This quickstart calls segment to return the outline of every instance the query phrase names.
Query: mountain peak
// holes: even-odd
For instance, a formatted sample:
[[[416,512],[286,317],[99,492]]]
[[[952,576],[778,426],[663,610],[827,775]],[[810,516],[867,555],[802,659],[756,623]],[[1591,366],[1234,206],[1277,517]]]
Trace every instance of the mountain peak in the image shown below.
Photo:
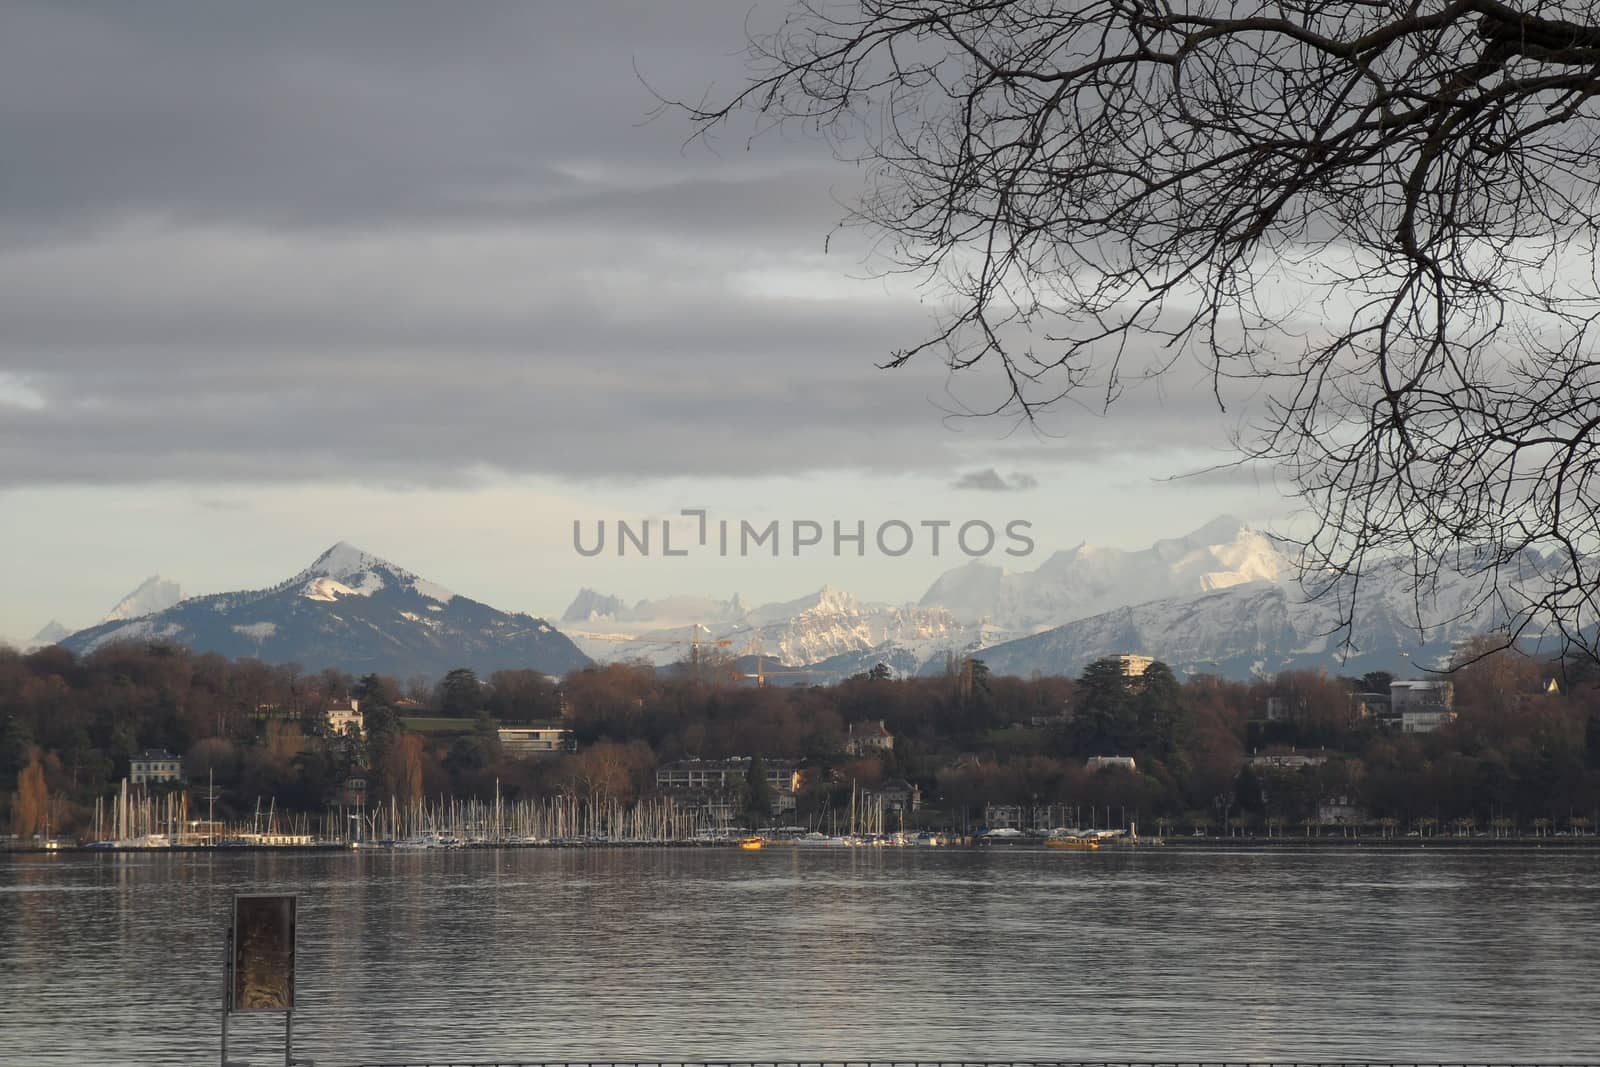
[[[52,619],[33,636],[33,644],[40,646],[46,646],[53,645],[70,635],[70,631],[62,624],[58,620]]]
[[[147,578],[136,588],[120,600],[100,621],[107,622],[135,619],[164,610],[178,603],[182,599],[180,584],[156,574]]]
[[[324,552],[302,573],[306,575],[314,574],[337,579],[358,574],[375,566],[383,566],[393,570],[398,570],[382,559],[344,541],[339,541]]]
[[[615,617],[627,612],[627,605],[618,597],[604,594],[585,586],[581,588],[561,617],[561,622],[586,622]]]
[[[853,611],[859,609],[859,604],[853,595],[830,584],[824,584],[816,593],[806,599],[812,602],[814,611]]]
[[[329,548],[292,580],[303,587],[303,593],[308,599],[329,600],[344,596],[370,596],[392,585],[410,588],[421,596],[447,604],[454,596],[452,592],[345,541],[340,541]]]

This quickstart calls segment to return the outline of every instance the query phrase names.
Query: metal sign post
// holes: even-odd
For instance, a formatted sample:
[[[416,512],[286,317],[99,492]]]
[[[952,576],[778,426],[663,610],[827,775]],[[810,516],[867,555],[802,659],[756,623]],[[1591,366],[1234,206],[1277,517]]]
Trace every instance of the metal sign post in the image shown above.
[[[280,1013],[284,1015],[284,1067],[311,1067],[311,1060],[296,1060],[293,1053],[293,1013],[295,1001],[296,895],[235,895],[232,922],[227,935],[224,974],[224,999],[221,1026],[221,1067],[247,1067],[228,1059],[228,1021],[231,1014]]]

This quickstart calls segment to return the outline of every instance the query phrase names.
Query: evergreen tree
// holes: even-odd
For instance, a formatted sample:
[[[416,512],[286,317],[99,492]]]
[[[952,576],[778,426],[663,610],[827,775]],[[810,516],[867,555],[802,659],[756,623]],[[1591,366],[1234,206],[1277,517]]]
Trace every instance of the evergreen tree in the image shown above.
[[[474,671],[466,668],[457,668],[448,672],[440,684],[439,690],[440,706],[444,715],[460,717],[471,717],[483,707],[482,685]]]
[[[763,759],[758,755],[752,759],[745,777],[746,788],[743,792],[743,816],[747,826],[754,828],[766,822],[770,817],[773,794]]]
[[[1261,812],[1265,807],[1265,798],[1262,782],[1251,765],[1247,761],[1241,769],[1235,784],[1235,795],[1240,809],[1249,812]]]
[[[1130,748],[1134,733],[1135,715],[1129,681],[1119,659],[1108,657],[1091,662],[1077,681],[1070,731],[1071,745],[1076,755],[1116,754]]]
[[[1390,672],[1382,671],[1373,671],[1365,674],[1360,678],[1361,692],[1389,694],[1390,685],[1394,678]]]
[[[1148,666],[1142,675],[1134,681],[1133,711],[1137,724],[1133,747],[1140,754],[1153,756],[1163,761],[1169,761],[1177,754],[1185,725],[1182,688],[1169,667],[1160,661]]]

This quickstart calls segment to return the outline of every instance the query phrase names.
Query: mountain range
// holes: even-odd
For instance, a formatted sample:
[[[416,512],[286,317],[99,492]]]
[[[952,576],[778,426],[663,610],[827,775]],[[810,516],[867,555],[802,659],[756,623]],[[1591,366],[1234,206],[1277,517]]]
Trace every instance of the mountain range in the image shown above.
[[[976,561],[940,574],[918,600],[899,604],[866,603],[832,586],[796,599],[756,605],[693,594],[630,602],[613,594],[582,588],[559,618],[560,631],[543,620],[474,602],[345,543],[335,545],[304,570],[270,589],[178,600],[178,583],[152,576],[94,627],[68,636],[43,630],[40,635],[82,652],[125,638],[163,638],[234,656],[409,676],[468,666],[481,672],[524,666],[555,674],[598,660],[641,659],[663,665],[686,658],[697,645],[763,668],[779,683],[827,682],[884,663],[904,675],[941,671],[950,657],[977,653],[1000,674],[1075,674],[1096,657],[1125,651],[1154,655],[1179,672],[1245,677],[1316,666],[1347,675],[1382,669],[1406,676],[1444,662],[1457,642],[1494,628],[1497,619],[1470,578],[1448,575],[1419,607],[1400,568],[1368,575],[1345,643],[1336,599],[1305,600],[1294,581],[1296,571],[1281,541],[1226,516],[1185,535],[1133,551],[1082,544],[1050,555],[1033,569],[1014,572]],[[1415,628],[1419,613],[1429,624],[1425,642]]]
[[[591,662],[562,634],[542,619],[504,612],[454,593],[341,541],[293,577],[268,589],[194,597],[133,619],[116,617],[60,641],[76,652],[88,652],[115,640],[159,638],[234,657],[249,656],[277,663],[295,662],[313,670],[332,665],[357,674],[376,672],[405,678],[419,673],[437,677],[458,666],[484,672],[525,667],[556,675]]]
[[[664,663],[681,657],[691,618],[736,652],[773,654],[802,670],[790,677],[802,682],[854,674],[882,661],[901,674],[943,671],[949,655],[979,654],[996,672],[1015,674],[1076,674],[1095,657],[1135,651],[1160,658],[1181,673],[1215,673],[1241,679],[1299,667],[1347,674],[1383,670],[1406,676],[1446,664],[1456,643],[1495,628],[1501,622],[1482,600],[1476,579],[1448,574],[1419,607],[1399,565],[1379,565],[1362,589],[1348,634],[1341,634],[1342,609],[1336,596],[1307,601],[1296,581],[1297,570],[1281,541],[1232,517],[1221,517],[1186,535],[1133,551],[1082,544],[1050,555],[1037,568],[1014,572],[977,560],[940,575],[913,605],[864,604],[831,587],[796,601],[747,608],[737,599],[678,598],[628,605],[619,597],[584,589],[561,618],[576,642],[597,659],[640,657]],[[1425,640],[1418,636],[1417,617],[1427,621]]]

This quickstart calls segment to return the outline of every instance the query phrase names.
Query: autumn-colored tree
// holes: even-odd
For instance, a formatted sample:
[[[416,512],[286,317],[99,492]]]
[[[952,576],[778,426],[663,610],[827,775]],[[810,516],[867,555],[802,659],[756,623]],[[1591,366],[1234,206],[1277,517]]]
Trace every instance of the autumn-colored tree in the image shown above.
[[[627,802],[636,799],[644,774],[655,761],[649,747],[639,742],[626,743],[599,742],[565,758],[556,777],[565,793],[597,799],[604,798]]]
[[[49,809],[49,794],[45,779],[44,769],[38,749],[33,749],[18,778],[18,787],[12,815],[13,832],[20,838],[30,837],[44,827]]]
[[[388,771],[388,779],[392,784],[397,798],[408,801],[419,800],[423,794],[423,758],[425,746],[422,736],[408,732],[400,735],[391,750],[391,766]]]

